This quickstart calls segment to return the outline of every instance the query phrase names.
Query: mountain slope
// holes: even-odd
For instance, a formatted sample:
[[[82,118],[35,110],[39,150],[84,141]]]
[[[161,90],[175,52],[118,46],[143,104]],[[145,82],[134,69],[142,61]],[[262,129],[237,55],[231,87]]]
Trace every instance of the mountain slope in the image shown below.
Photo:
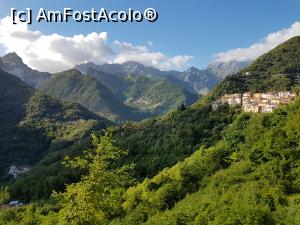
[[[176,77],[183,81],[184,81],[190,85],[196,92],[202,94],[202,95],[206,94],[217,84],[222,80],[221,77],[218,76],[208,70],[200,70],[194,67],[190,67],[187,71],[181,73],[177,73]]]
[[[89,63],[81,64],[74,67],[85,74],[89,74],[97,77],[97,75],[93,75],[97,72],[100,73],[101,79],[99,76],[99,81],[105,84],[110,88],[111,87],[107,81],[107,76],[115,80],[117,76],[120,81],[116,81],[121,85],[122,81],[119,79],[121,79],[129,75],[136,77],[145,76],[149,78],[163,78],[167,79],[172,83],[178,86],[188,90],[189,92],[196,93],[201,95],[206,94],[217,84],[225,77],[239,71],[251,63],[249,62],[240,62],[233,61],[229,62],[222,62],[212,63],[208,65],[207,69],[200,70],[194,67],[189,68],[188,70],[182,72],[176,71],[162,71],[157,69],[153,67],[146,67],[139,63],[135,62],[129,62],[121,64],[110,64],[96,65],[93,63]],[[103,77],[103,74],[107,74],[106,78]],[[116,89],[114,85],[114,87],[110,90]]]
[[[104,73],[113,74],[118,74],[124,76],[130,75],[137,76],[143,76],[152,77],[161,76],[165,74],[165,72],[159,70],[153,67],[147,67],[140,63],[132,61],[131,61],[120,64],[109,64],[97,65],[93,63],[89,62],[91,63],[82,64],[75,66],[75,69],[77,69],[83,73],[87,74],[86,73],[88,69],[92,69],[104,72]]]
[[[135,62],[129,62],[121,64],[112,64],[96,65],[92,63],[88,63],[75,66],[75,68],[85,74],[89,74],[88,69],[91,74],[91,70],[98,71],[109,74],[114,74],[122,78],[128,76],[138,77],[159,78],[167,78],[172,83],[186,89],[192,93],[205,94],[216,84],[221,80],[221,78],[209,70],[198,70],[197,68],[193,67],[188,70],[183,72],[175,71],[162,71],[157,69],[153,67],[147,67],[139,63]]]
[[[269,52],[261,56],[254,62],[252,64],[233,76],[227,77],[215,88],[211,95],[215,97],[228,93],[255,92],[282,91],[294,89],[299,84],[300,78],[300,37],[297,36],[281,44]]]
[[[207,70],[214,74],[220,76],[218,77],[224,78],[228,76],[236,73],[248,66],[250,63],[251,65],[251,61],[244,61],[240,62],[236,61],[232,60],[234,61],[224,62],[214,62],[210,63],[207,67]]]
[[[146,179],[139,184],[128,189],[124,196],[125,200],[123,204],[126,213],[125,217],[112,222],[112,224],[219,224],[299,224],[300,220],[299,214],[300,210],[299,168],[300,158],[299,152],[300,146],[300,100],[281,108],[270,114],[251,114],[243,113],[238,116],[231,125],[225,129],[219,142],[209,148],[202,147],[191,156],[170,168],[166,168],[151,179]]]
[[[144,224],[214,224],[237,225],[267,224],[271,225],[284,224],[299,225],[300,219],[300,98],[291,103],[283,106],[270,113],[243,113],[238,106],[231,107],[224,105],[213,111],[209,103],[187,108],[182,107],[163,116],[136,123],[128,123],[113,130],[114,144],[123,149],[128,149],[128,155],[110,165],[105,159],[105,146],[114,149],[109,141],[100,142],[96,147],[96,160],[104,158],[89,175],[94,179],[86,185],[86,179],[71,186],[64,194],[69,201],[63,200],[61,205],[50,205],[59,202],[61,195],[56,195],[52,202],[42,208],[37,204],[0,212],[0,217],[10,222],[13,218],[17,221],[24,215],[25,220],[29,217],[37,221],[56,225],[61,219],[69,223],[106,224],[121,225]],[[298,47],[299,38],[294,38],[263,56],[263,65],[259,60],[243,71],[231,77],[226,78],[224,82],[231,81],[222,87],[229,91],[228,87],[238,90],[252,90],[263,91],[268,89],[278,91],[282,88],[293,88],[297,84],[291,75],[299,73]],[[122,165],[129,163],[136,163],[139,183],[134,183],[125,191],[127,183],[117,180],[110,191],[97,178],[97,174],[104,174],[115,178],[114,170],[118,163]],[[290,85],[269,81],[279,76],[290,80]],[[109,193],[104,204],[100,204],[105,193]],[[138,85],[135,92],[140,92],[144,85]],[[147,84],[145,75],[139,82]],[[211,94],[217,96],[216,92],[220,85]],[[234,84],[236,77],[240,78],[239,82]],[[126,174],[126,168],[122,167],[122,173]],[[101,167],[102,162],[109,167]],[[129,80],[138,78],[129,76]],[[258,83],[252,83],[257,79]]]
[[[238,108],[221,107],[215,111],[208,105],[200,108],[193,108],[179,109],[158,117],[137,123],[126,124],[120,127],[116,128],[114,136],[117,145],[122,149],[128,150],[128,155],[123,161],[136,164],[136,173],[138,178],[142,179],[146,177],[151,177],[164,168],[171,166],[189,156],[200,146],[212,146],[220,137],[222,132],[234,119],[239,112]]]
[[[80,70],[83,74],[88,75],[95,77],[98,81],[108,87],[111,92],[121,101],[124,102],[126,99],[125,93],[124,93],[128,88],[130,84],[123,78],[125,77],[118,75],[120,74],[106,73],[96,69],[93,68],[95,67],[91,67],[84,70]]]
[[[244,68],[243,72],[257,73],[268,74],[291,74],[300,72],[300,36],[296,36],[281,44],[269,52],[258,58],[255,62],[245,69]]]
[[[0,68],[5,71],[18,77],[22,80],[29,85],[33,87],[37,87],[44,81],[48,79],[51,75],[52,74],[37,71],[30,68],[25,64],[23,62],[21,58],[15,53],[10,53],[5,55],[1,58],[0,56]]]
[[[68,102],[62,102],[48,96],[30,87],[18,78],[0,69],[0,134],[0,181],[11,179],[7,172],[12,165],[21,166],[32,167],[47,154],[51,152],[58,152],[88,137],[91,131],[95,129],[97,130],[105,127],[110,124],[108,121],[96,115],[79,105]]]
[[[155,114],[161,114],[173,109],[182,104],[190,105],[199,99],[198,95],[187,89],[188,84],[172,76],[161,76],[155,75],[149,76],[134,74],[136,75],[126,75],[126,73],[118,74],[107,73],[100,70],[103,66],[108,67],[113,67],[117,64],[111,65],[107,64],[100,66],[91,63],[76,66],[76,68],[85,74],[93,76],[108,87],[117,97],[127,105],[143,111]]]
[[[125,195],[124,209],[126,212],[125,217],[114,220],[111,224],[269,224],[299,224],[300,203],[299,169],[300,157],[299,153],[300,145],[300,98],[296,101],[280,108],[269,114],[241,113],[230,126],[226,127],[222,132],[222,136],[216,144],[209,148],[201,147],[190,157],[170,168],[166,168],[151,179],[146,179],[139,184],[128,189]],[[294,37],[261,57],[246,69],[222,81],[210,95],[216,97],[224,93],[229,93],[249,91],[272,91],[289,90],[298,86],[297,78],[300,68],[299,60],[300,56],[300,37]],[[202,108],[208,106],[203,102],[193,108]]]
[[[96,195],[103,190],[94,189],[93,183],[89,189],[82,185],[72,185],[66,193],[71,201],[71,205],[62,203],[62,208],[58,209],[50,205],[46,205],[42,208],[38,205],[31,205],[17,210],[12,209],[7,211],[11,216],[7,217],[5,212],[0,212],[0,217],[7,221],[17,221],[26,216],[30,216],[34,221],[45,222],[56,224],[60,221],[82,221],[95,224],[130,225],[135,224],[163,225],[184,224],[225,224],[229,225],[240,224],[250,225],[255,224],[266,224],[270,225],[283,224],[299,225],[300,219],[300,192],[299,171],[300,157],[299,153],[300,145],[300,99],[269,114],[258,114],[242,113],[235,118],[232,124],[223,131],[219,140],[210,147],[201,146],[198,150],[184,160],[169,168],[167,167],[152,178],[146,178],[141,182],[128,188],[124,193],[118,188],[116,194],[110,198],[115,200],[114,205],[119,207],[101,207],[107,216],[104,221],[102,217],[93,217],[93,213],[98,207],[103,195]],[[82,210],[81,206],[82,202],[89,205]],[[93,204],[89,204],[86,198],[94,200]],[[86,217],[86,209],[90,213],[91,217]],[[89,175],[95,179],[95,172]],[[65,213],[72,216],[64,218]]]
[[[44,91],[45,93],[63,100],[71,100],[79,103],[86,107],[92,111],[97,113],[100,115],[116,120],[140,120],[146,117],[147,115],[140,112],[123,104],[106,86],[102,84],[96,79],[90,76],[81,74],[78,70],[73,69],[67,71],[55,74],[48,80],[41,85],[40,89]]]
[[[197,94],[192,93],[186,89],[179,86],[173,83],[167,78],[150,78],[143,76],[137,76],[139,77],[131,76],[127,76],[126,81],[130,83],[129,87],[125,92],[126,99],[125,103],[133,107],[136,107],[142,110],[152,112],[156,114],[162,114],[176,108],[177,107],[182,104],[189,105],[193,104],[199,98]]]
[[[129,188],[123,196],[125,200],[122,204],[125,216],[113,220],[111,224],[250,224],[299,224],[300,220],[299,214],[300,210],[299,200],[300,196],[299,176],[300,122],[300,99],[292,103],[282,107],[269,114],[261,114],[241,113],[230,126],[226,127],[222,132],[218,142],[209,148],[202,147],[190,157],[170,168],[166,168],[155,176]],[[281,82],[277,83],[268,79],[277,73],[294,81],[289,75],[298,72],[299,67],[296,54],[298,46],[298,38],[294,38],[264,56],[267,60],[261,66],[259,60],[253,64],[258,68],[249,72],[248,68],[237,75],[246,76],[239,85],[234,84],[231,88],[249,90],[250,85],[259,85],[256,91],[265,91],[263,81],[267,80],[270,90],[279,91],[283,88],[292,88],[294,84],[283,86]],[[147,137],[157,143],[150,144],[152,152],[155,145],[161,147],[160,135],[150,138],[153,132],[147,131]],[[253,73],[261,80],[257,83],[253,83]],[[146,127],[138,127],[144,132]],[[209,107],[203,105],[197,108]],[[212,118],[213,113],[207,117]]]
[[[136,123],[126,123],[120,127],[116,127],[114,133],[115,143],[123,149],[129,149],[129,154],[121,160],[121,166],[125,162],[136,164],[135,174],[138,179],[143,179],[154,175],[166,166],[172,166],[179,160],[183,159],[191,154],[201,145],[212,146],[220,137],[221,131],[229,124],[238,112],[238,110],[225,107],[220,107],[217,111],[213,111],[209,105],[198,109],[194,109],[189,107],[176,110],[165,115],[143,121]],[[64,183],[77,182],[83,172],[80,170],[72,170],[63,167],[60,163],[63,159],[65,154],[75,156],[80,155],[80,150],[89,148],[88,143],[80,142],[54,154],[48,154],[28,173],[20,177],[10,185],[10,190],[15,199],[36,200],[34,199],[48,198],[53,189],[57,191],[64,190]]]

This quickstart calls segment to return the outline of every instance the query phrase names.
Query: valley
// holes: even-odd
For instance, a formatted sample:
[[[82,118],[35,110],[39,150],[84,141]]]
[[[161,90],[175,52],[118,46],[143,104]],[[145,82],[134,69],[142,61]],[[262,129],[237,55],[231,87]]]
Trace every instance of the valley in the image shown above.
[[[1,124],[0,151],[1,175],[0,204],[8,203],[12,198],[24,202],[23,206],[0,209],[0,224],[101,224],[106,225],[173,224],[246,224],[300,224],[300,196],[299,176],[300,154],[300,113],[299,84],[296,78],[300,73],[300,37],[296,36],[281,44],[252,62],[213,63],[203,70],[192,67],[184,71],[163,71],[131,61],[123,64],[103,64],[85,63],[63,72],[51,74],[34,88],[23,74],[32,73],[34,77],[44,76],[30,70],[22,71],[22,61],[13,54],[6,58],[5,65],[0,71],[0,120]],[[18,64],[18,71],[10,68]],[[19,60],[13,64],[13,57]]]

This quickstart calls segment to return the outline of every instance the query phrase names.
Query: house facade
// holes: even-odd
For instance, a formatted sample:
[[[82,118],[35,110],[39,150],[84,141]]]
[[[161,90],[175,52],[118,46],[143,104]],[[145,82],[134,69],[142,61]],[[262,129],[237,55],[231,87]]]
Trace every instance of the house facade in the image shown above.
[[[230,105],[242,105],[243,111],[248,112],[254,112],[259,113],[257,112],[266,113],[270,113],[275,109],[281,104],[286,104],[294,100],[297,96],[295,93],[291,93],[290,91],[284,91],[282,92],[275,92],[261,93],[257,93],[247,92],[242,94],[238,93],[232,94],[227,94],[223,96],[218,100],[213,103],[212,106],[214,109],[221,105],[227,104]]]

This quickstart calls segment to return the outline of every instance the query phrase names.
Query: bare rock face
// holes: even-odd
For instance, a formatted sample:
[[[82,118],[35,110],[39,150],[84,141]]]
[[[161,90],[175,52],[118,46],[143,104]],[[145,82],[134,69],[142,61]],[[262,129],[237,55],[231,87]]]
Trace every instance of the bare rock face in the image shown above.
[[[186,82],[196,91],[196,93],[203,95],[207,94],[210,90],[222,80],[222,78],[216,75],[208,70],[200,70],[195,67],[191,67],[186,71],[177,74],[177,78]]]
[[[96,71],[109,74],[112,78],[117,76],[120,80],[128,75],[135,77],[139,77],[144,76],[150,78],[165,78],[170,82],[187,90],[193,93],[200,94],[205,94],[209,92],[214,86],[222,80],[222,77],[218,76],[208,69],[200,70],[195,67],[192,67],[185,71],[162,71],[158,69],[153,67],[145,66],[137,62],[131,62],[133,61],[120,64],[110,64],[96,65],[93,63],[88,63],[82,64],[75,66],[75,68],[85,74],[94,75],[93,71]],[[103,82],[102,77],[99,81]]]
[[[33,87],[37,87],[44,81],[48,79],[51,75],[50,73],[42,72],[37,71],[32,69],[25,64],[24,63],[22,59],[15,53],[9,53],[0,58],[0,68],[5,71],[11,74],[16,76],[29,85]]]
[[[223,78],[224,78],[229,75],[234,74],[238,72],[249,65],[250,65],[251,61],[237,62],[239,61],[231,61],[229,62],[213,62],[208,65],[207,69],[213,73]]]

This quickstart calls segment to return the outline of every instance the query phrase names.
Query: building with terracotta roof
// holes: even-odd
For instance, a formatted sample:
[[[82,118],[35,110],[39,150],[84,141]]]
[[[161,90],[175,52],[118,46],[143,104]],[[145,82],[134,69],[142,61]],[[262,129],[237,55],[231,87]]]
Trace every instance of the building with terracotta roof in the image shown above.
[[[286,104],[292,101],[296,98],[297,95],[288,91],[285,91],[281,92],[277,92],[259,93],[255,93],[247,92],[242,94],[240,93],[231,94],[227,94],[223,96],[218,100],[213,103],[212,106],[214,109],[221,105],[225,104],[232,105],[242,105],[243,110],[246,112],[256,112],[269,113],[273,111],[275,109],[281,104]]]

